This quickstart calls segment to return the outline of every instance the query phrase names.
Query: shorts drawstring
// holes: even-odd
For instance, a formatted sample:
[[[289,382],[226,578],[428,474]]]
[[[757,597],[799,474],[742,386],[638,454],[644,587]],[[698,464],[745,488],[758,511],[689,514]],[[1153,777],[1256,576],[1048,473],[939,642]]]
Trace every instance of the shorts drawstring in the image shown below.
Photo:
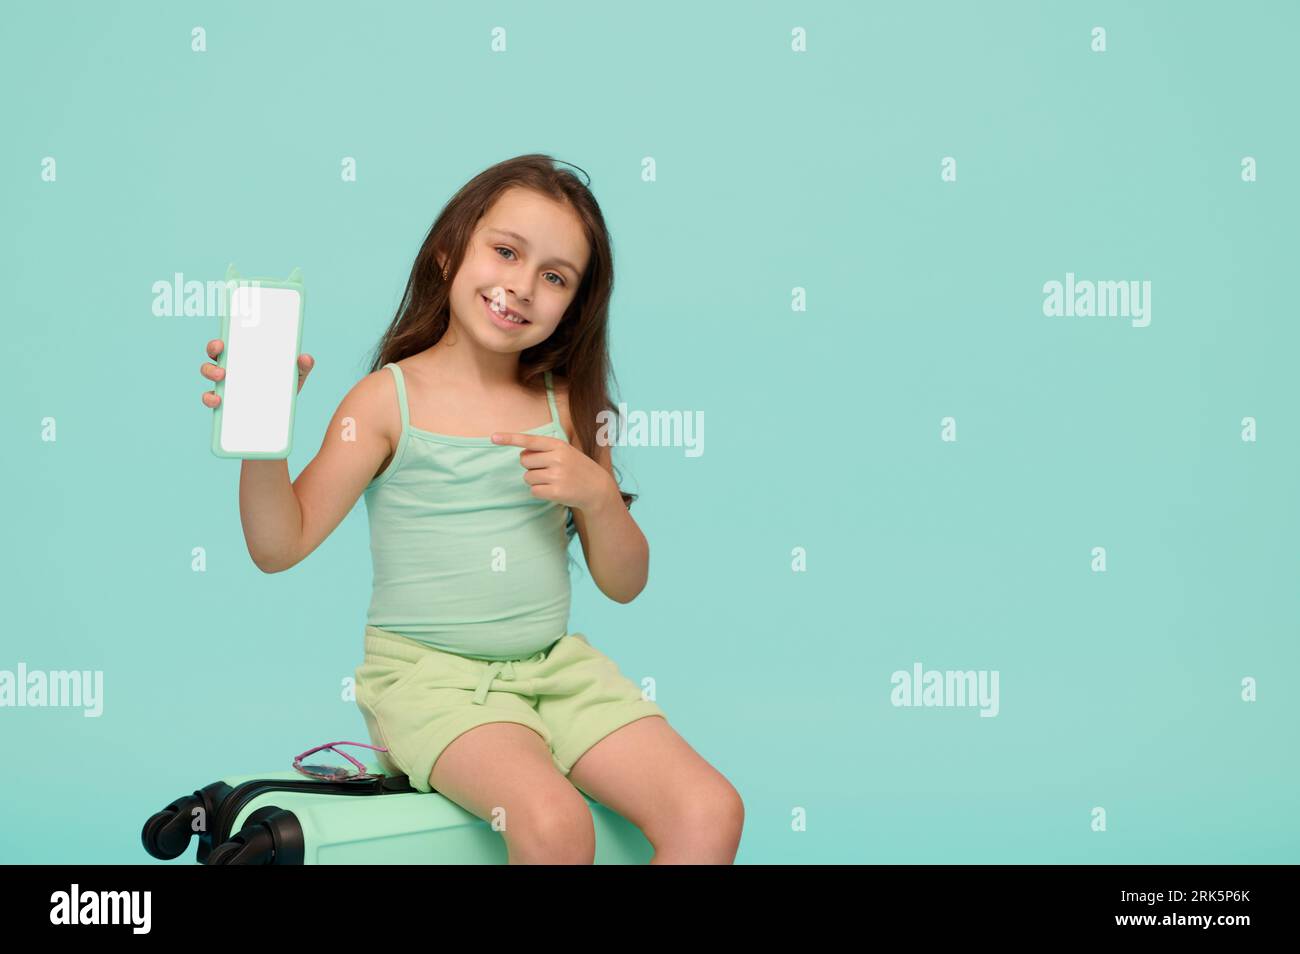
[[[489,663],[475,691],[472,702],[479,705],[485,704],[486,697],[494,680],[499,677],[504,680],[510,681],[516,679],[513,660],[497,660]],[[542,650],[520,662],[538,662],[547,657],[547,650]]]
[[[483,677],[477,687],[472,701],[474,704],[483,705],[493,680],[499,676],[504,680],[515,680],[515,675],[512,661],[492,661],[485,671]]]

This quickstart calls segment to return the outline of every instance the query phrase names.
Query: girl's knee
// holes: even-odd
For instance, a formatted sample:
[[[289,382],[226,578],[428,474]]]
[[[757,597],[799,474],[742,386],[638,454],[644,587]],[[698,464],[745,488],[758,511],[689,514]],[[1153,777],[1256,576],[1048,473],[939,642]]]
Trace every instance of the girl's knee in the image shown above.
[[[594,821],[589,806],[575,788],[572,796],[545,795],[518,806],[509,814],[502,832],[509,848],[512,863],[589,864],[594,861],[595,847]]]
[[[738,792],[725,778],[718,776],[717,780],[690,791],[680,803],[671,824],[672,833],[680,839],[700,843],[728,844],[738,842],[744,823],[744,804]]]

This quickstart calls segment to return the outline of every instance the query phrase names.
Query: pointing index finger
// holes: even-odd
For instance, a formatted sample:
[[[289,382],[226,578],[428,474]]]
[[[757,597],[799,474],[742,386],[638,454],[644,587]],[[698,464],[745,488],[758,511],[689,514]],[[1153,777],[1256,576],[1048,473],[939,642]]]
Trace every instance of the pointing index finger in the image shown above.
[[[555,443],[560,442],[558,438],[545,435],[508,432],[495,432],[490,436],[493,443],[503,445],[513,445],[535,450],[545,450],[551,448]]]

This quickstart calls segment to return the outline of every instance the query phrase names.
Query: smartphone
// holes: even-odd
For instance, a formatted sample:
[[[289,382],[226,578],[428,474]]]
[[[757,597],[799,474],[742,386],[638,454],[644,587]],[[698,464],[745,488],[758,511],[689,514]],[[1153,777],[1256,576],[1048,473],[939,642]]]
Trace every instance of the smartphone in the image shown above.
[[[224,343],[216,363],[227,372],[213,390],[222,398],[214,413],[212,451],[217,457],[249,459],[286,459],[291,451],[299,372],[297,362],[301,344],[305,297],[300,269],[295,269],[287,279],[241,279],[232,264],[228,269],[221,296],[221,339]]]

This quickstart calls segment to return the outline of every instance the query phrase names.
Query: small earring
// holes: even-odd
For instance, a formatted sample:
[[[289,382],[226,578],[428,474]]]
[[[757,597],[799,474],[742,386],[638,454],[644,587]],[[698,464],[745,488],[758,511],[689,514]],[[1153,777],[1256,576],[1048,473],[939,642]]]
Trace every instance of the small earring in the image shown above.
[[[448,273],[446,269],[445,268],[442,272],[442,277],[444,281],[448,278]]]

